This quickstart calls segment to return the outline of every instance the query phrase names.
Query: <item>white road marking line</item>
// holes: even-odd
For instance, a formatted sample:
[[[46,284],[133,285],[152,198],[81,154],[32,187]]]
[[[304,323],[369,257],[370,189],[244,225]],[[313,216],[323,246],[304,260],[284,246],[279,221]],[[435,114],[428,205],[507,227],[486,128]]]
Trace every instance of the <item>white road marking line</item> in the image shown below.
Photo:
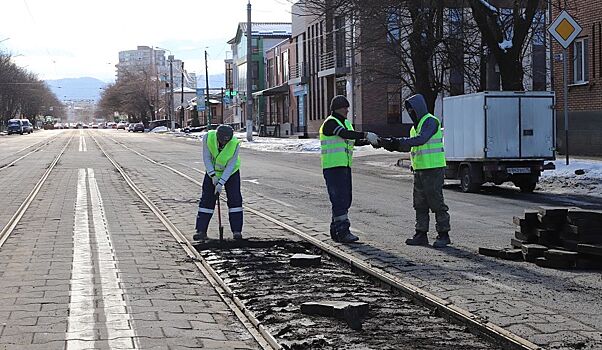
[[[107,343],[110,349],[132,349],[139,348],[132,322],[125,299],[119,276],[120,272],[116,265],[116,260],[114,256],[112,240],[107,228],[102,199],[94,174],[93,169],[88,169],[86,177],[86,169],[79,169],[75,213],[74,235],[73,239],[74,245],[72,268],[72,278],[70,284],[70,297],[67,336],[67,349],[78,349],[92,347],[98,342]],[[97,336],[102,329],[106,329],[106,340],[98,340]],[[95,300],[102,297],[102,306],[97,308]],[[105,322],[97,322],[97,316],[104,315]],[[87,214],[89,209],[88,198],[90,198],[92,215]],[[95,262],[99,276],[96,280],[95,286]],[[91,240],[90,223],[94,230],[93,234],[94,240]],[[89,187],[89,197],[88,192],[87,183]]]
[[[80,130],[79,145],[79,152],[86,152],[87,150],[87,148],[84,134],[83,130]]]
[[[90,243],[90,236],[88,216],[88,201],[86,185],[86,173],[85,169],[79,169],[78,178],[74,228],[73,245],[72,275],[70,285],[70,295],[68,325],[66,338],[67,342],[67,349],[75,349],[79,348],[79,340],[94,341],[95,314],[94,316],[94,268],[92,262],[92,255]]]
[[[94,232],[97,250],[98,267],[102,289],[104,311],[109,347],[123,349],[133,349],[137,347],[132,342],[136,336],[126,302],[124,297],[125,293],[121,286],[120,272],[116,264],[116,259],[114,255],[112,239],[107,227],[107,221],[105,216],[103,203],[93,169],[88,168],[88,179],[92,209],[92,213]]]

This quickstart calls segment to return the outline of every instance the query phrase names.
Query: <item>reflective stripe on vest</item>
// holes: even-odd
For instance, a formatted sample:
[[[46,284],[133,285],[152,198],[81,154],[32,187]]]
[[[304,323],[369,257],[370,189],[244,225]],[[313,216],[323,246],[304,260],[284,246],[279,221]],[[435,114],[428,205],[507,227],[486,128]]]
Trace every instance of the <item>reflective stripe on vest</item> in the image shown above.
[[[346,140],[339,136],[325,136],[323,133],[324,124],[331,119],[336,121],[342,129],[343,128],[353,131],[354,130],[352,124],[346,119],[344,124],[333,116],[328,116],[320,128],[319,131],[321,147],[321,164],[323,169],[345,166],[346,167],[352,167],[352,162],[353,150],[355,142],[354,140]]]
[[[217,132],[214,130],[210,130],[207,135],[207,144],[209,148],[210,152],[212,156],[212,162],[216,173],[218,178],[221,178],[229,160],[233,157],[239,144],[239,140],[234,136],[224,147],[220,152],[217,137]],[[240,157],[238,157],[236,161],[235,167],[232,173],[234,173],[239,170],[240,166]]]
[[[430,114],[426,114],[420,121],[418,125],[418,131],[413,126],[410,131],[410,136],[415,137],[420,134],[424,122],[429,118],[435,119],[437,123],[437,132],[430,138],[428,142],[420,146],[411,147],[411,158],[412,168],[415,170],[420,170],[445,167],[446,165],[442,132],[439,120],[434,116]]]

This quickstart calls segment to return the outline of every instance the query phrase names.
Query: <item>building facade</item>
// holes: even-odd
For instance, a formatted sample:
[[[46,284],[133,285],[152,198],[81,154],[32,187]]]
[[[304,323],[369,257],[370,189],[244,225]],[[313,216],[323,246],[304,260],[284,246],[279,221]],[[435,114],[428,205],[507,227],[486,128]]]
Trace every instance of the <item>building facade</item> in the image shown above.
[[[266,85],[265,72],[265,57],[266,51],[285,39],[290,38],[291,32],[291,23],[252,23],[251,32],[252,53],[247,53],[247,23],[239,23],[235,37],[228,42],[231,46],[232,53],[231,72],[233,90],[234,95],[232,99],[233,107],[233,125],[236,127],[242,127],[246,118],[246,102],[247,96],[258,91],[264,90]],[[253,103],[254,109],[254,125],[261,125],[262,121],[261,119],[265,114],[265,99],[260,95]],[[247,94],[247,69],[251,69],[252,90]],[[228,61],[225,66],[228,67]]]
[[[569,118],[569,153],[583,155],[602,155],[602,90],[602,2],[598,1],[575,0],[568,3],[566,8],[564,7],[565,1],[553,0],[551,6],[552,18],[556,18],[563,9],[567,11],[579,24],[584,29],[568,49],[568,96]],[[557,100],[556,104],[557,126],[557,145],[560,152],[565,153],[564,104],[563,76],[562,47],[554,41],[552,46],[553,52],[553,84]]]

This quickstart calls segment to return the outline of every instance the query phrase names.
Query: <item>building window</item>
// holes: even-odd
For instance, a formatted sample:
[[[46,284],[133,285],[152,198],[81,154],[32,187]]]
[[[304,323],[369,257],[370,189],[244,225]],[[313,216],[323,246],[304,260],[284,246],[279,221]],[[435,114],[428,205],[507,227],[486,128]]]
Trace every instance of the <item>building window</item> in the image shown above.
[[[401,124],[401,94],[397,86],[389,86],[387,94],[387,124]]]
[[[586,83],[589,79],[589,74],[588,70],[589,66],[588,57],[588,39],[586,38],[576,39],[573,45],[573,83],[577,84],[580,83]]]
[[[287,49],[282,55],[282,72],[283,70],[282,79],[282,83],[284,83],[288,81],[289,79],[289,52]]]

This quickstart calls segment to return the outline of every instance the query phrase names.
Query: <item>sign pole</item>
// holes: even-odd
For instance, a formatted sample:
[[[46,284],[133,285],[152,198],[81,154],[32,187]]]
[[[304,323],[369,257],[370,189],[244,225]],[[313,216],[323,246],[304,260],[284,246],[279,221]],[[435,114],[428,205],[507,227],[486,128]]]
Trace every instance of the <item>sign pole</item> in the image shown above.
[[[567,50],[565,47],[563,50],[563,97],[564,101],[563,105],[564,109],[564,118],[565,140],[565,147],[566,161],[566,165],[569,165],[569,131],[568,108],[568,57]]]

